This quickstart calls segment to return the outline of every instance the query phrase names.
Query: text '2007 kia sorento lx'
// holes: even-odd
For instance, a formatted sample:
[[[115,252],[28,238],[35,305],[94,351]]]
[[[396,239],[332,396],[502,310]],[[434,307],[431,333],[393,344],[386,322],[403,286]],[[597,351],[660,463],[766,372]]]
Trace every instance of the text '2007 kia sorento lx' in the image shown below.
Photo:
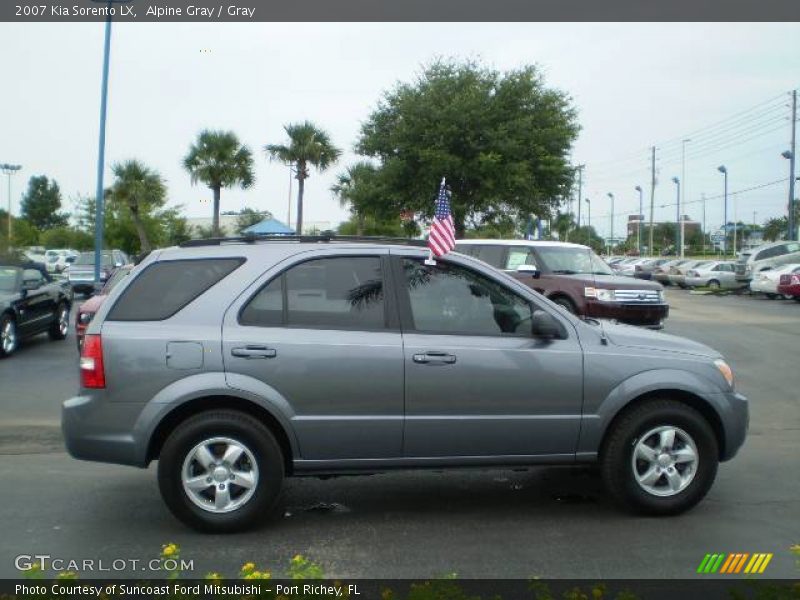
[[[144,467],[158,459],[158,481],[164,501],[180,520],[203,531],[229,531],[251,527],[270,513],[287,476],[371,473],[397,469],[599,463],[609,495],[632,510],[652,514],[675,514],[701,501],[714,481],[718,463],[732,458],[744,442],[748,424],[748,402],[734,390],[732,371],[717,352],[699,343],[634,327],[577,318],[517,280],[476,259],[453,253],[428,266],[424,247],[333,240],[307,240],[199,243],[154,252],[115,288],[89,324],[80,362],[80,393],[63,404],[63,428],[68,449],[76,458]]]

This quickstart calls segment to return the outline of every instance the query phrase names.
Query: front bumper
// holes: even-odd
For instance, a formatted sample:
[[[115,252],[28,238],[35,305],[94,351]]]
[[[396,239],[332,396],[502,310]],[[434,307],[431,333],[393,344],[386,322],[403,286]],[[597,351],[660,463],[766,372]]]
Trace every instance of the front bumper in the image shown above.
[[[589,300],[586,305],[586,316],[609,319],[616,319],[622,323],[658,329],[663,328],[663,321],[669,316],[669,304],[629,303],[593,301]]]
[[[732,459],[738,452],[744,444],[749,428],[749,402],[745,396],[737,392],[732,391],[723,394],[727,410],[722,413],[724,436],[724,443],[719,461],[726,461]]]
[[[136,440],[135,425],[144,405],[139,403],[119,402],[111,402],[89,394],[74,397],[62,402],[62,431],[67,451],[75,458],[83,460],[96,461],[142,467],[146,466],[146,448]]]

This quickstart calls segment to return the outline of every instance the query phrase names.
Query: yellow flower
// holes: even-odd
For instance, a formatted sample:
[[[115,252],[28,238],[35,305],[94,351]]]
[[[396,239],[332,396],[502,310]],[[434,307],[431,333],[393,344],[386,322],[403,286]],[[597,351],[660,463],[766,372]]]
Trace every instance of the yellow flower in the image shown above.
[[[298,563],[303,561],[303,559],[302,555],[298,554],[297,554],[292,558],[292,562]]]
[[[242,566],[241,571],[243,573],[249,573],[255,570],[256,565],[252,562],[248,562]]]
[[[790,552],[797,554],[800,554],[800,544],[795,544],[789,548]]]
[[[162,552],[162,556],[169,557],[175,555],[178,551],[178,547],[175,543],[171,543],[164,546]]]

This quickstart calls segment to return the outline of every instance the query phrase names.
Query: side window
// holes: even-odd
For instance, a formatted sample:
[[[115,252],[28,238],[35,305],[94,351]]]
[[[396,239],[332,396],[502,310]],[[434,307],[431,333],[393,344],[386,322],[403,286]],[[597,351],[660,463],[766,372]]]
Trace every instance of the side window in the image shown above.
[[[794,242],[792,242],[785,245],[786,251],[786,253],[795,253],[800,252],[800,243]]]
[[[111,309],[107,320],[126,321],[157,321],[170,318],[237,268],[244,262],[244,258],[221,258],[217,259],[199,259],[164,261],[151,264],[134,279]]]
[[[498,245],[481,245],[477,247],[478,251],[474,256],[496,268],[503,268],[506,251],[506,247]]]
[[[476,335],[530,335],[532,308],[530,303],[499,284],[468,269],[442,262],[434,266],[425,265],[422,261],[405,259],[402,264],[407,287],[414,330],[431,333]]]
[[[44,278],[42,274],[39,270],[35,269],[25,269],[23,273],[23,281],[28,282],[32,281],[41,286],[44,282]]]
[[[536,266],[536,265],[532,251],[528,248],[522,247],[510,247],[509,249],[505,267],[506,270],[517,270],[522,265]]]
[[[243,325],[267,327],[283,326],[338,329],[382,329],[386,327],[383,276],[380,257],[337,257],[311,260],[293,267],[274,279],[264,287],[251,299],[240,313],[239,322]]]

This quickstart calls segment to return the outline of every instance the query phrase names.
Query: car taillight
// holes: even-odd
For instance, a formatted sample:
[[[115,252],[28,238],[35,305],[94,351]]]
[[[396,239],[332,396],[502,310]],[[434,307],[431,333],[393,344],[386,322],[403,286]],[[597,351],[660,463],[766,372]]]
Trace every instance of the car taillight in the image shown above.
[[[785,275],[781,275],[780,278],[779,284],[782,285],[789,285],[791,279],[790,275],[786,274]]]
[[[81,385],[86,388],[105,388],[105,382],[102,343],[100,335],[93,334],[85,336],[81,352],[80,361]]]
[[[791,277],[791,285],[800,285],[800,276],[793,274]]]

